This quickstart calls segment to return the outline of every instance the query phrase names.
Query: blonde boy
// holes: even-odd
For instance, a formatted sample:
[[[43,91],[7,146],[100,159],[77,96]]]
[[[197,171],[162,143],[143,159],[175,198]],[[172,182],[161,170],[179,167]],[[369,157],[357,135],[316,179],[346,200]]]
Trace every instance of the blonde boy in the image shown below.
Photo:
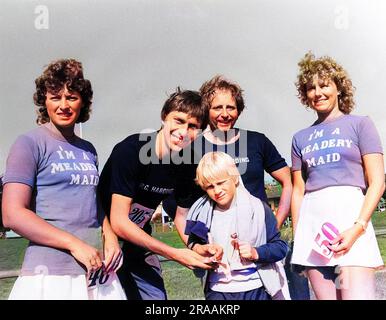
[[[245,188],[232,158],[223,152],[212,152],[204,155],[197,167],[196,176],[196,181],[207,194],[195,202],[188,214],[185,233],[189,236],[188,245],[191,249],[201,254],[210,253],[214,262],[218,264],[218,268],[208,273],[204,289],[206,300],[269,300],[280,291],[284,284],[284,280],[277,271],[275,263],[285,257],[287,250],[287,245],[280,237],[275,217],[269,207],[250,194]]]

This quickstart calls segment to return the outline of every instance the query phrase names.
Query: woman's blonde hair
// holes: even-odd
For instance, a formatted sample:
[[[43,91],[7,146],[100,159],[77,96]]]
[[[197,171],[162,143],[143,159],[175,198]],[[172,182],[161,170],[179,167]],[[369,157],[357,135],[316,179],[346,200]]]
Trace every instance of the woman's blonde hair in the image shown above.
[[[317,59],[312,52],[308,52],[300,61],[298,64],[299,68],[299,73],[297,77],[297,81],[295,84],[298,91],[298,96],[302,104],[308,107],[307,90],[307,84],[313,81],[313,78],[316,74],[320,79],[327,80],[332,80],[336,85],[339,92],[338,99],[339,109],[345,114],[349,114],[353,109],[355,104],[353,97],[355,88],[353,87],[352,82],[344,68],[329,56],[324,56]]]
[[[232,178],[237,185],[240,175],[232,157],[223,152],[209,152],[204,155],[200,161],[196,170],[196,182],[204,191],[211,184],[217,181],[228,178]]]

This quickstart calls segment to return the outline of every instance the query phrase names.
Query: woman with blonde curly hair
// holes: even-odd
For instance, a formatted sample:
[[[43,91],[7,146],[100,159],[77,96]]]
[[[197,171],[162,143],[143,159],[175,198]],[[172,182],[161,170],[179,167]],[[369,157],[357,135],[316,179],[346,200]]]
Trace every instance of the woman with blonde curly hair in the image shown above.
[[[351,80],[343,67],[330,57],[315,58],[312,53],[308,53],[298,64],[300,69],[296,85],[301,103],[314,110],[318,118],[311,126],[299,131],[294,135],[292,143],[292,161],[293,189],[291,209],[295,236],[292,263],[304,265],[317,299],[375,299],[375,269],[383,265],[371,220],[371,216],[385,188],[384,177],[383,154],[380,138],[372,121],[366,116],[351,115],[354,105],[353,94],[354,90]]]
[[[96,189],[99,180],[97,154],[93,144],[76,136],[74,131],[75,123],[88,121],[93,92],[90,81],[84,78],[82,64],[74,59],[61,59],[51,63],[35,81],[36,89],[34,100],[39,109],[37,121],[39,127],[18,137],[10,151],[4,176],[3,211],[4,224],[29,240],[21,272],[12,289],[9,299],[35,300],[58,299],[62,300],[77,299],[126,299],[125,295],[115,272],[121,266],[122,254],[117,237],[112,230],[106,217],[98,211]]]

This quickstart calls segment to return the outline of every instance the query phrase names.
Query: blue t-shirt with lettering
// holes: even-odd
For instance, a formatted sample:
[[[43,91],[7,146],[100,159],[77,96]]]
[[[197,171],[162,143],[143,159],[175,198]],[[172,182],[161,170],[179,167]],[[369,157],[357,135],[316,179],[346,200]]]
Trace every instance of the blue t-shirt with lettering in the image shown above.
[[[39,216],[51,224],[74,235],[97,248],[101,248],[101,231],[100,227],[102,217],[97,216],[96,188],[99,179],[97,163],[97,152],[91,143],[76,136],[72,140],[67,140],[51,131],[46,124],[25,134],[19,136],[11,148],[7,161],[3,183],[21,183],[30,186],[32,190],[31,209]],[[70,275],[85,274],[86,270],[84,266],[77,262],[70,252],[30,242],[26,251],[21,272],[22,276],[35,274]]]
[[[110,212],[112,194],[122,195],[133,199],[130,212],[128,212],[128,218],[149,234],[151,234],[150,218],[161,201],[173,193],[175,182],[170,167],[170,159],[158,159],[155,153],[155,144],[157,132],[153,132],[148,134],[135,134],[131,135],[119,143],[115,146],[102,171],[98,188],[103,209],[106,213]],[[125,250],[129,245],[131,250],[142,251],[139,247],[133,245],[125,242]]]
[[[383,153],[380,137],[373,123],[369,117],[353,115],[343,115],[330,121],[313,125],[296,133],[293,138],[292,143],[292,171],[301,170],[306,182],[305,188],[306,192],[314,191],[331,186],[355,186],[365,190],[366,184],[362,160],[362,156],[371,153]]]
[[[173,167],[177,180],[175,195],[177,203],[180,207],[189,208],[204,192],[200,187],[195,184],[194,180],[196,176],[196,168],[203,155],[209,152],[221,151],[229,155],[233,158],[238,169],[245,187],[252,195],[267,203],[268,201],[264,184],[264,172],[271,173],[288,165],[274,145],[264,134],[254,131],[239,129],[234,129],[239,132],[240,136],[235,142],[221,145],[212,143],[202,135],[197,138],[191,145],[185,148],[182,152],[190,155],[188,160],[182,154],[182,158],[185,162]]]

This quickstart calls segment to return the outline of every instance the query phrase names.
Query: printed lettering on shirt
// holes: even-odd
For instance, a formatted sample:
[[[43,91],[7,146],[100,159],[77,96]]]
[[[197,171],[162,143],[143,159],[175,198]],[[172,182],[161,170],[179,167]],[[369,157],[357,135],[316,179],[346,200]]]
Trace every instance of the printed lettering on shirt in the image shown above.
[[[63,172],[72,172],[69,177],[69,185],[92,185],[96,186],[99,181],[98,169],[94,163],[90,162],[91,161],[88,155],[84,152],[80,155],[78,155],[81,160],[80,162],[77,162],[77,156],[73,150],[66,150],[60,145],[59,148],[56,152],[60,158],[55,162],[51,162],[51,174],[55,174]]]
[[[315,141],[310,144],[306,145],[301,151],[302,157],[310,153],[318,152],[320,153],[313,156],[305,159],[308,167],[314,167],[340,161],[341,159],[341,149],[346,148],[351,149],[354,142],[350,139],[335,138],[329,139],[324,139],[324,129],[320,130],[319,131],[315,129],[313,133],[309,135],[308,141],[319,139]],[[339,136],[341,132],[339,127],[338,127],[331,131],[331,135]]]
[[[140,183],[139,188],[145,191],[152,192],[160,194],[172,194],[174,190],[173,188],[166,188],[154,186],[150,186],[150,185],[144,183]]]
[[[337,128],[332,132],[332,135],[339,134],[340,134],[340,130],[341,129]]]
[[[146,223],[151,217],[155,210],[150,208],[148,208],[137,203],[133,203],[131,206],[131,211],[129,214],[129,219],[136,224],[141,228],[143,228]]]
[[[238,158],[234,158],[235,165],[236,164],[243,163],[247,163],[249,162],[249,158],[247,157],[240,157]]]
[[[314,140],[318,138],[323,137],[324,129],[323,129],[319,131],[315,129],[313,133],[310,136],[308,140],[309,141]]]

